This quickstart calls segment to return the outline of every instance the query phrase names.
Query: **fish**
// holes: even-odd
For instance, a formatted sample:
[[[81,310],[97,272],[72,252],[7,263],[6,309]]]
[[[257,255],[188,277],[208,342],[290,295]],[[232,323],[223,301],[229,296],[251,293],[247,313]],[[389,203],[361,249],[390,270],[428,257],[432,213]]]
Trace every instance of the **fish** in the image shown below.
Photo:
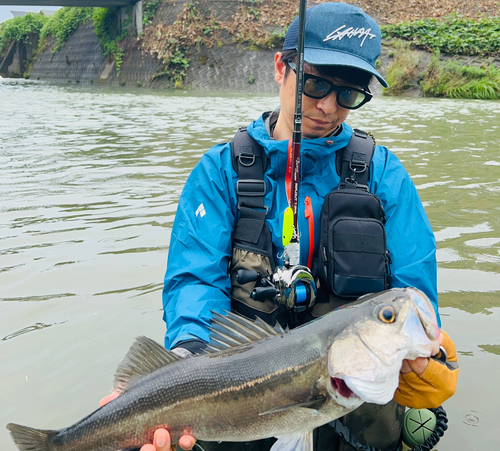
[[[440,333],[433,306],[425,294],[415,288],[393,289],[365,296],[338,309],[293,330],[284,330],[278,325],[274,328],[258,318],[254,321],[233,313],[212,313],[210,342],[205,353],[182,359],[151,339],[138,337],[119,365],[115,375],[114,388],[120,395],[73,425],[59,430],[42,430],[11,423],[6,426],[20,451],[111,451],[137,448],[152,441],[155,430],[165,428],[171,433],[172,443],[177,443],[181,435],[191,434],[199,440],[240,442],[277,437],[272,451],[312,450],[312,430],[345,415],[366,402],[385,404],[392,400],[399,381],[399,373],[403,360],[430,356],[435,347]]]

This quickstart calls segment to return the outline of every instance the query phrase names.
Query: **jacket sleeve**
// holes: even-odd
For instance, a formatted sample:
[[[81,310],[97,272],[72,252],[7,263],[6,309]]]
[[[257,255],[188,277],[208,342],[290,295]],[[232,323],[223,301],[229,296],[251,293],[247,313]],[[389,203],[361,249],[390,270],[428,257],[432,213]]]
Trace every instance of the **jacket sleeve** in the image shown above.
[[[458,377],[459,370],[455,345],[446,332],[443,331],[444,340],[441,346],[446,350],[447,356],[447,361],[443,363],[431,358],[427,367],[420,376],[413,372],[405,374],[400,374],[399,385],[395,393],[394,400],[404,406],[420,409],[425,408],[437,408],[455,393]]]
[[[167,349],[173,348],[180,342],[195,340],[208,341],[208,328],[212,316],[211,311],[230,310],[230,281],[227,270],[232,251],[231,238],[235,223],[234,211],[236,209],[230,157],[230,144],[215,146],[205,154],[189,176],[180,198],[171,236],[163,293],[164,320],[167,326],[165,345]]]
[[[419,289],[427,295],[434,307],[439,325],[440,321],[438,310],[437,281],[436,241],[430,224],[416,189],[409,175],[397,157],[384,147],[377,146],[372,162],[371,192],[375,193],[381,200],[385,210],[387,243],[391,261],[391,286],[396,288],[415,287]]]

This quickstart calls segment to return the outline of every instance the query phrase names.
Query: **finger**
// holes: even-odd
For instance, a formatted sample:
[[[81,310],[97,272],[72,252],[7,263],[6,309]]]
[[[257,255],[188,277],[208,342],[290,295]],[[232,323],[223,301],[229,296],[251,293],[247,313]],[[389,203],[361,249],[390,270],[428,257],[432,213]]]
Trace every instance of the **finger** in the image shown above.
[[[156,449],[154,445],[150,444],[146,444],[140,448],[140,451],[156,451]]]
[[[109,395],[101,399],[99,403],[99,407],[101,407],[119,396],[119,394],[118,392],[114,392]]]
[[[421,357],[417,358],[418,359],[408,361],[409,365],[414,372],[419,376],[423,374],[429,363],[429,362],[428,358]]]
[[[184,435],[180,437],[179,442],[179,446],[184,450],[190,450],[195,446],[196,440],[193,436],[189,435]]]
[[[166,429],[160,428],[162,429],[157,429],[154,434],[154,438],[153,442],[156,448],[156,450],[154,451],[169,451],[171,446],[171,439],[170,434]]]
[[[403,374],[407,374],[413,371],[410,365],[409,364],[407,359],[404,359],[402,365],[400,372]]]

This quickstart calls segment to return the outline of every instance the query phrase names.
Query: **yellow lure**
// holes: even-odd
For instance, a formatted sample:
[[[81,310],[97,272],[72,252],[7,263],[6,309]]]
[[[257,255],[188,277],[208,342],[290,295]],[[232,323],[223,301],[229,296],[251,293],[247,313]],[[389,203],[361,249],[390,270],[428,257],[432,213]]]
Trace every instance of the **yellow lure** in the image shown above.
[[[285,247],[290,243],[293,236],[294,217],[292,208],[288,207],[284,210],[283,229],[282,238],[283,246]]]

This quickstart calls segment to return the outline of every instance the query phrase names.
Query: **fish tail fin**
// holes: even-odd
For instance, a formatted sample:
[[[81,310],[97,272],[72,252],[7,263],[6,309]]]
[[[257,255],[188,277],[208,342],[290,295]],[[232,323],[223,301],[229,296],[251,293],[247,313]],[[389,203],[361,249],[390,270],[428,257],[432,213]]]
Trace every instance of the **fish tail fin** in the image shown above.
[[[11,433],[13,439],[20,451],[50,451],[54,449],[49,440],[58,433],[58,431],[50,430],[45,430],[35,429],[17,424],[9,423],[6,427]]]

